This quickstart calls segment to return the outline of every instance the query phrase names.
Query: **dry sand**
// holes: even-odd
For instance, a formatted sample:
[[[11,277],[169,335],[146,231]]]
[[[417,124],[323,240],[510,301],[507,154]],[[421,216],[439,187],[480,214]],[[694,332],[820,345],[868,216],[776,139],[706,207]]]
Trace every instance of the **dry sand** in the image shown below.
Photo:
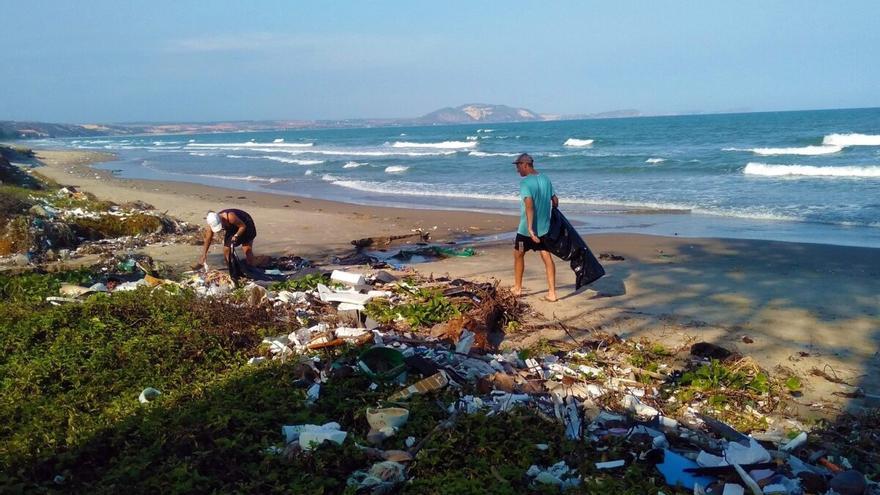
[[[802,405],[833,401],[846,408],[877,404],[880,382],[880,249],[812,244],[720,239],[697,239],[624,234],[588,236],[587,241],[596,254],[607,252],[622,256],[626,260],[604,262],[608,275],[586,290],[574,291],[574,277],[565,262],[556,261],[560,302],[551,303],[541,300],[547,285],[538,255],[530,252],[526,259],[525,300],[550,321],[559,321],[570,327],[576,340],[594,331],[614,332],[628,338],[646,337],[674,346],[693,341],[710,341],[751,356],[767,369],[783,366],[808,379]],[[199,223],[207,210],[238,206],[253,214],[259,234],[254,250],[268,254],[294,253],[307,258],[325,259],[331,254],[351,254],[350,241],[362,237],[396,235],[419,227],[431,232],[436,240],[513,232],[518,219],[512,216],[446,211],[369,207],[265,193],[245,192],[184,183],[120,179],[88,167],[91,162],[109,159],[108,155],[65,151],[38,151],[38,155],[47,166],[38,171],[63,184],[78,185],[100,197],[118,202],[142,200],[183,219]],[[453,258],[415,266],[423,274],[498,280],[505,285],[512,285],[511,242],[479,245],[479,255],[471,258]],[[506,345],[525,346],[542,339],[572,342],[563,330],[552,323],[531,331],[508,336]],[[150,255],[179,265],[193,262],[199,255],[197,246],[153,248]],[[842,399],[832,393],[851,389],[808,375],[815,367],[863,389],[870,397],[859,400]],[[216,247],[212,258],[219,261]]]

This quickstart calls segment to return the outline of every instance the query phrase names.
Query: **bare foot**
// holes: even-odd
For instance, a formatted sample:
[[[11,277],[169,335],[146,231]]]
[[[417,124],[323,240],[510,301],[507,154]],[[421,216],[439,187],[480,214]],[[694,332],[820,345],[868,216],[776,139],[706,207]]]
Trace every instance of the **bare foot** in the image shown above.
[[[548,302],[554,303],[558,301],[558,299],[556,295],[554,294],[552,295],[550,295],[544,296],[544,300],[545,300]]]
[[[521,288],[514,287],[511,292],[516,297],[520,297],[522,294],[522,288],[520,287]]]

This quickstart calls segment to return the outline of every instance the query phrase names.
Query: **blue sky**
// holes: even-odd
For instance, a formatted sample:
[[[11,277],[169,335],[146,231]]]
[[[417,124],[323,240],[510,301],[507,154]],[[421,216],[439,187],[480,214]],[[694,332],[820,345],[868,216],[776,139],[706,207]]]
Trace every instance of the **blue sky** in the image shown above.
[[[802,1],[482,2],[348,2],[228,1],[192,2],[47,1],[33,2],[0,0],[3,23],[0,39],[0,119],[68,122],[185,121],[292,118],[315,119],[417,116],[441,107],[470,102],[503,103],[545,113],[590,113],[633,107],[646,113],[863,107],[880,105],[879,2],[874,0],[838,2]]]

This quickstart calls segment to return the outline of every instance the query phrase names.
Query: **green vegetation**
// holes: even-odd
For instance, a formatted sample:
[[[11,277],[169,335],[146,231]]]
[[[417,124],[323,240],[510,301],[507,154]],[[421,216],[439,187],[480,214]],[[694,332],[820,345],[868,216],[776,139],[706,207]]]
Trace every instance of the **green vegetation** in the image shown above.
[[[398,389],[399,385],[386,383],[371,391],[368,377],[339,373],[321,386],[320,401],[307,407],[297,358],[245,366],[248,357],[263,354],[262,337],[292,331],[264,308],[234,307],[225,301],[197,298],[192,292],[142,288],[134,292],[92,295],[81,304],[50,306],[42,302],[65,282],[84,284],[93,282],[90,272],[85,271],[0,277],[0,377],[0,456],[0,493],[185,493],[196,492],[289,493],[355,493],[344,481],[356,470],[369,468],[372,462],[355,444],[366,444],[365,411]],[[618,493],[656,493],[660,483],[647,466],[636,466],[620,477],[594,471],[593,462],[624,454],[626,446],[599,453],[586,444],[566,440],[561,425],[523,409],[499,416],[460,415],[449,428],[436,430],[412,466],[402,493],[551,493],[545,489],[530,488],[524,473],[532,463],[548,466],[563,459],[585,476],[585,486],[567,493],[589,493],[599,490]],[[269,449],[282,446],[281,425],[338,421],[350,435],[343,445],[323,445],[308,454],[278,455]],[[402,450],[407,436],[423,439],[448,417],[445,407],[459,392],[446,390],[440,396],[416,396],[409,402],[410,421],[382,447]],[[334,369],[345,371],[360,349],[346,348],[322,355],[322,361],[342,363]],[[139,404],[137,396],[146,387],[158,388],[163,394],[149,404]],[[422,292],[419,297],[439,301],[438,293]],[[534,448],[537,442],[551,446],[545,452]]]
[[[341,286],[331,282],[329,276],[316,273],[303,276],[298,278],[270,284],[269,289],[275,291],[279,291],[283,290],[290,291],[306,291],[315,290],[318,284],[323,284],[329,287]]]
[[[408,301],[402,304],[393,305],[386,299],[376,299],[366,305],[366,314],[380,323],[390,323],[401,318],[413,328],[427,327],[460,316],[465,307],[453,303],[438,290],[424,289],[411,290],[405,289]]]

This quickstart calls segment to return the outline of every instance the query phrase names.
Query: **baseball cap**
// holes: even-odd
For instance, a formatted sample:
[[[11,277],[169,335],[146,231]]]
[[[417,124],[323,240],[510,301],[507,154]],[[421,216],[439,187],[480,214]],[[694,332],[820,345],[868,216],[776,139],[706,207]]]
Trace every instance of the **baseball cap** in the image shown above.
[[[222,229],[222,225],[218,214],[212,211],[206,215],[206,220],[209,226],[214,233],[219,233]]]
[[[526,153],[521,153],[516,159],[513,163],[516,164],[520,163],[524,163],[532,165],[534,164],[534,160],[533,159],[530,155]]]

